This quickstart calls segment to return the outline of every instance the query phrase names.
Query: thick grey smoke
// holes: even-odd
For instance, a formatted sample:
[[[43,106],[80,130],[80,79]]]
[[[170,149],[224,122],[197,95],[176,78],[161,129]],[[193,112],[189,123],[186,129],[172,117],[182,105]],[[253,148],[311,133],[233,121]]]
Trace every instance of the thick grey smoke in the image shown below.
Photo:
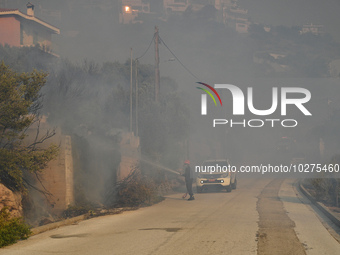
[[[127,128],[129,109],[129,62],[124,63],[130,56],[130,47],[133,47],[133,59],[141,56],[151,43],[150,49],[139,61],[144,67],[144,76],[152,78],[142,80],[140,85],[153,83],[154,46],[152,41],[156,24],[159,28],[159,33],[164,43],[159,44],[161,76],[173,78],[163,78],[161,82],[161,93],[170,95],[163,103],[173,102],[162,113],[155,107],[147,108],[142,125],[153,124],[151,129],[144,128],[144,135],[150,139],[145,145],[150,144],[164,153],[166,167],[177,168],[181,165],[172,161],[183,151],[176,151],[176,145],[186,139],[190,145],[188,155],[193,165],[200,165],[204,159],[230,158],[233,163],[251,165],[264,163],[287,164],[291,162],[294,153],[302,153],[308,161],[328,162],[333,154],[339,153],[339,142],[333,138],[337,136],[337,118],[336,111],[340,106],[337,101],[339,78],[330,78],[328,67],[331,61],[340,59],[340,46],[335,41],[340,41],[340,35],[338,29],[340,4],[337,0],[319,1],[297,1],[241,0],[237,3],[248,11],[250,21],[261,24],[251,26],[248,34],[240,34],[223,23],[195,15],[170,16],[166,21],[159,15],[142,17],[143,24],[119,24],[119,1],[51,1],[35,0],[35,15],[61,28],[61,36],[53,36],[61,59],[51,73],[46,93],[49,98],[46,112],[52,112],[49,120],[63,126],[68,132],[75,133],[80,144],[93,147],[83,154],[84,159],[95,151],[105,164],[94,166],[90,159],[85,168],[89,171],[85,177],[84,184],[89,191],[110,178],[111,160],[105,161],[103,154],[107,147],[107,136],[114,140],[119,131]],[[273,127],[269,125],[260,128],[248,127],[213,126],[213,118],[238,120],[259,119],[247,110],[243,118],[232,116],[233,101],[230,92],[218,90],[222,97],[223,107],[214,105],[208,96],[208,116],[201,116],[200,100],[202,91],[197,89],[196,81],[211,84],[235,84],[246,94],[247,88],[252,86],[254,95],[254,108],[267,110],[271,104],[272,87],[301,87],[310,90],[312,97],[306,106],[313,116],[305,116],[294,106],[288,108],[287,119],[296,119],[299,124],[294,128],[285,128],[280,125]],[[153,131],[163,129],[171,137],[175,137],[178,125],[185,126],[190,123],[189,137],[179,137],[171,141],[161,137],[152,138]],[[277,143],[283,137],[291,137],[296,140],[297,148],[293,153],[283,154],[277,151]],[[328,34],[317,36],[312,34],[300,35],[301,26],[308,23],[322,24]],[[154,122],[153,116],[176,116],[180,103],[188,112],[178,123],[172,125],[169,120],[162,122]],[[9,2],[5,8],[18,8],[24,12],[26,1]],[[85,194],[95,200],[101,196],[102,190],[98,189],[93,193]],[[322,159],[319,148],[321,138],[325,141],[326,149]],[[152,92],[146,88],[144,96],[152,103]],[[271,118],[282,119],[279,106]],[[270,32],[265,31],[262,25],[272,28]],[[180,95],[174,99],[175,90]],[[100,167],[100,175],[94,178]],[[115,67],[120,65],[126,65],[120,69]],[[102,148],[102,153],[97,151]]]

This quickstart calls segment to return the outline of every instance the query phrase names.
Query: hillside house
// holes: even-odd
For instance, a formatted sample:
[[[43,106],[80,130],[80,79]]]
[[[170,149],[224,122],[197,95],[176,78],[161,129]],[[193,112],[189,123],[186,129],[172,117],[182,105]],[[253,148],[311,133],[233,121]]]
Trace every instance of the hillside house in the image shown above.
[[[19,47],[28,46],[34,46],[39,44],[44,51],[48,52],[53,54],[52,39],[52,34],[60,34],[60,29],[55,27],[40,19],[34,16],[34,5],[28,2],[27,7],[27,14],[23,13],[17,9],[10,9],[0,8],[0,43],[3,45],[7,44],[11,46]]]

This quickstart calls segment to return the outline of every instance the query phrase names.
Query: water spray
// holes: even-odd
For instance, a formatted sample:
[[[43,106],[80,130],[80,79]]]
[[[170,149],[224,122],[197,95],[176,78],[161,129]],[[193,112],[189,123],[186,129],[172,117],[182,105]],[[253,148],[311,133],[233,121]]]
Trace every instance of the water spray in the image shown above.
[[[171,169],[158,164],[152,162],[148,160],[141,158],[138,159],[150,165],[156,166],[157,167],[161,169],[175,174],[179,175],[181,174]]]

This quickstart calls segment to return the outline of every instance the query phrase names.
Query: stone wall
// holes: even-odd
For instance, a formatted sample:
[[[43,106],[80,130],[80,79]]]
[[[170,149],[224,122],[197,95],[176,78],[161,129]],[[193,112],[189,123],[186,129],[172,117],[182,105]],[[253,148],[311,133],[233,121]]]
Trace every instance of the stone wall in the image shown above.
[[[38,174],[41,183],[33,176],[29,177],[35,186],[42,190],[46,190],[52,195],[46,197],[40,193],[32,189],[29,190],[29,199],[32,203],[33,212],[28,212],[28,214],[32,214],[32,218],[38,218],[42,215],[59,214],[69,206],[69,205],[74,203],[73,167],[72,146],[71,137],[67,135],[63,135],[60,129],[56,129],[56,134],[52,137],[41,144],[36,145],[42,149],[49,147],[52,142],[60,146],[60,153],[56,159],[48,163],[47,167],[42,172]],[[14,217],[22,216],[22,212],[21,195],[13,192],[1,184],[0,185],[0,209],[6,206],[8,207]],[[33,125],[26,133],[28,135],[25,139],[23,145],[27,146],[33,142],[37,134],[37,125]],[[39,129],[38,141],[47,131],[53,129],[53,127],[49,126],[45,119],[42,119]]]
[[[42,183],[37,182],[36,185],[43,190],[45,189],[52,194],[46,202],[47,208],[53,213],[59,214],[69,206],[69,205],[74,203],[73,167],[72,146],[71,136],[63,135],[58,127],[55,135],[40,145],[41,148],[47,148],[52,143],[57,144],[60,148],[60,152],[57,159],[51,161],[39,176]],[[46,134],[47,130],[52,130],[53,128],[43,119],[39,128],[39,136]],[[28,136],[25,143],[30,143],[35,137],[37,129],[34,126],[27,131]],[[39,198],[39,202],[44,199]]]
[[[67,135],[61,135],[59,131],[54,139],[59,142],[57,143],[60,147],[60,152],[57,159],[50,162],[44,170],[41,175],[42,184],[53,196],[49,199],[52,206],[52,212],[59,213],[66,209],[69,205],[74,203],[73,178],[73,163],[71,141],[71,137]],[[37,184],[42,188],[42,185]]]

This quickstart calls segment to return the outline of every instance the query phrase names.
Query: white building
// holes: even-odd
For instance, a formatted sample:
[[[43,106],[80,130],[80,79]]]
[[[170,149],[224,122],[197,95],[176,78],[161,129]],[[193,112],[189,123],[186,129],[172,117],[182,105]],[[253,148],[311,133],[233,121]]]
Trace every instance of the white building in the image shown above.
[[[323,25],[316,25],[312,23],[311,24],[303,25],[302,30],[301,29],[300,34],[307,33],[311,32],[311,33],[315,34],[319,34],[323,33]]]
[[[140,0],[122,0],[121,9],[119,16],[119,22],[125,24],[141,22],[141,21],[136,20],[136,19],[140,13],[145,13],[150,14],[150,3],[145,3],[144,1]]]
[[[225,5],[224,9],[223,10],[223,22],[228,26],[234,28],[237,32],[242,33],[247,33],[249,28],[251,24],[248,19],[247,14],[248,14],[248,10],[243,9],[239,8],[236,4],[236,2],[234,2],[230,4],[232,5]]]
[[[166,14],[181,13],[182,13],[186,10],[189,5],[189,0],[164,0],[163,4]]]

